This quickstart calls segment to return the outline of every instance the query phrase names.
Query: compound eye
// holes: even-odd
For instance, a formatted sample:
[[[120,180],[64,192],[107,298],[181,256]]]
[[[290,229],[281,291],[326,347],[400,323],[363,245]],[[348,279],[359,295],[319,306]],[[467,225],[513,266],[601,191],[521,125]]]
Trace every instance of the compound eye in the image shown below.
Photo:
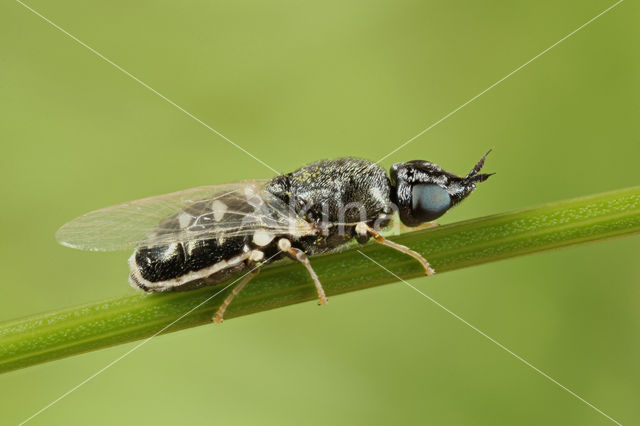
[[[451,198],[446,190],[438,185],[434,184],[418,184],[413,186],[412,191],[412,217],[422,222],[432,221],[443,215],[451,206]]]

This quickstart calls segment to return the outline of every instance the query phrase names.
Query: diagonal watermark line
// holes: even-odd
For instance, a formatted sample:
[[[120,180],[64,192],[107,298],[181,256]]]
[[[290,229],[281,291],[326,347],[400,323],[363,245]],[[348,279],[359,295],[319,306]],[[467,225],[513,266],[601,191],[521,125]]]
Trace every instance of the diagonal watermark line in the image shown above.
[[[66,397],[123,359],[138,349],[182,319],[200,307],[208,302],[228,288],[249,274],[253,272],[262,265],[258,265],[232,282],[224,287],[220,290],[207,298],[202,302],[192,308],[148,338],[144,340],[122,355],[115,359],[99,370],[63,394],[41,409],[20,423],[19,426],[22,426]],[[262,262],[264,264],[278,255],[280,251]]]
[[[625,0],[618,0],[617,2],[604,10],[562,38],[527,61],[491,85],[438,120],[433,123],[423,130],[375,162],[379,163],[393,154],[403,148],[429,131],[483,95],[534,61],[590,24],[623,2]]]
[[[212,132],[266,167],[277,174],[281,173],[221,133],[188,111],[129,72],[99,52],[76,37],[31,7],[20,0],[15,1],[48,23],[58,30],[105,61],[138,83],[164,100]]]
[[[622,426],[620,423],[563,385],[541,370],[494,339],[447,308],[394,273],[376,261],[359,250],[356,250],[363,256],[405,284],[454,317],[508,353],[541,375],[573,396],[605,417],[616,424]]]

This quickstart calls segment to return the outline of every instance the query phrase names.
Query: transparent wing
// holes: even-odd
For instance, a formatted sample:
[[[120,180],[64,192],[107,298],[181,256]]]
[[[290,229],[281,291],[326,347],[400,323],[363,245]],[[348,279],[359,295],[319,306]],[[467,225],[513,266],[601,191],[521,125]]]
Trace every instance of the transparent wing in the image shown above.
[[[250,235],[260,228],[274,234],[287,234],[298,236],[315,234],[315,230],[310,224],[289,211],[289,207],[264,189],[267,180],[261,180],[195,188],[173,193],[138,200],[90,212],[63,225],[56,233],[56,239],[63,245],[84,250],[107,251],[147,246],[167,245],[171,243]]]

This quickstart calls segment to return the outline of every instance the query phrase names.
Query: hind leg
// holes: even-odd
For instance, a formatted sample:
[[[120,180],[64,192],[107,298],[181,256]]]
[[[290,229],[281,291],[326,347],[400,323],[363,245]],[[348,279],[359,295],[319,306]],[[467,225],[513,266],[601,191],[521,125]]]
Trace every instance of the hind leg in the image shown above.
[[[252,264],[247,264],[251,269],[245,276],[241,278],[240,282],[235,286],[231,292],[225,299],[218,309],[213,319],[213,322],[219,324],[223,322],[223,317],[226,310],[233,300],[252,279],[259,273],[259,269]]]

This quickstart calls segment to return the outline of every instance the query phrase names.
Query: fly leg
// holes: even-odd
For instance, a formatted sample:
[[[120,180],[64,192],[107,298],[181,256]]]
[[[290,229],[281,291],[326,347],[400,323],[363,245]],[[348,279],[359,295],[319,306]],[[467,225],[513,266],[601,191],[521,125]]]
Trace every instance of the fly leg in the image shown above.
[[[372,236],[377,243],[387,246],[406,254],[414,258],[419,261],[425,270],[425,275],[433,275],[435,272],[426,259],[421,255],[405,246],[386,239],[374,229],[364,222],[359,222],[355,228],[357,234],[361,237],[365,237]]]
[[[300,262],[304,265],[311,277],[315,285],[317,292],[319,301],[319,305],[324,305],[328,303],[328,301],[321,283],[317,275],[311,266],[307,255],[301,250],[291,246],[290,241],[284,238],[278,239],[278,248],[283,252],[288,254],[291,258]]]
[[[252,263],[248,263],[248,265],[251,269],[240,281],[233,289],[229,295],[225,299],[218,309],[213,319],[213,323],[219,324],[223,322],[223,317],[226,310],[232,301],[251,280],[258,274],[260,269],[256,267],[254,267]]]

